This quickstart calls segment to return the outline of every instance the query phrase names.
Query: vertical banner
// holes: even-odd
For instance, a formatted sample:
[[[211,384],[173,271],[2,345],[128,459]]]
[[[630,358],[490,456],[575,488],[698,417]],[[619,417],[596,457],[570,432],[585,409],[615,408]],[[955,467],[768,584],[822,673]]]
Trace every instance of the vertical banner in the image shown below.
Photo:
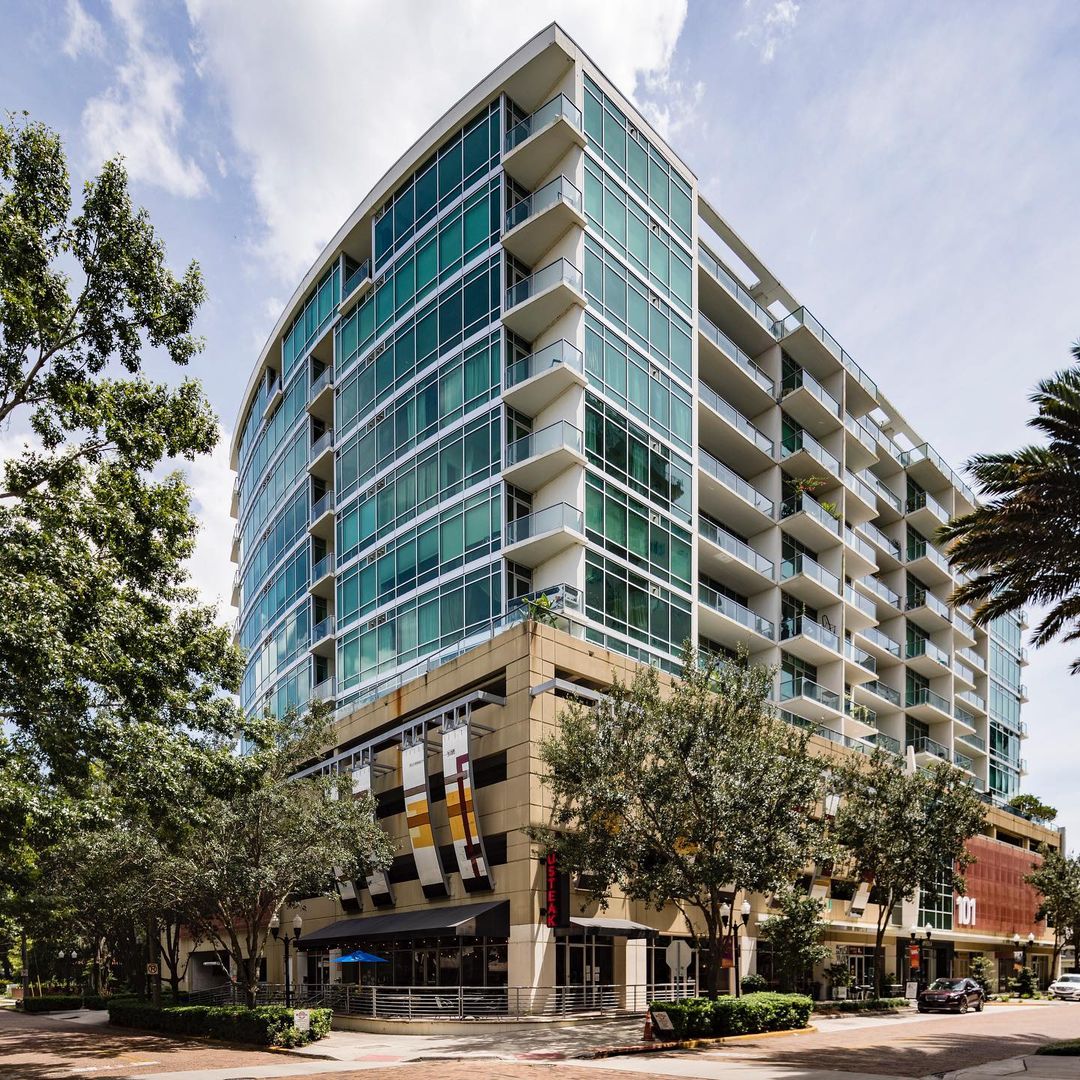
[[[475,813],[474,794],[471,780],[470,729],[468,721],[458,722],[455,727],[448,716],[442,730],[442,752],[446,807],[457,864],[466,892],[491,889],[493,886]]]
[[[448,892],[431,823],[429,781],[426,762],[427,750],[423,727],[403,734],[401,757],[406,816],[413,856],[421,885],[426,897],[431,898],[447,896]]]
[[[385,907],[394,905],[393,891],[386,871],[378,870],[367,876],[366,882],[373,904],[377,907]],[[370,760],[366,760],[352,771],[352,795],[356,797],[372,791],[373,770]]]

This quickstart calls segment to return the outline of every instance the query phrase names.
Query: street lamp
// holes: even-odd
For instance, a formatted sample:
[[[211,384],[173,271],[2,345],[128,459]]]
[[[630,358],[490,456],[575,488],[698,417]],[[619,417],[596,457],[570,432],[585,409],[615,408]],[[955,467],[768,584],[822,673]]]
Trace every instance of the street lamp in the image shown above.
[[[284,957],[284,987],[285,1007],[289,1008],[291,1004],[290,994],[289,946],[290,940],[287,934],[283,937]],[[270,921],[269,926],[273,938],[277,941],[279,937],[281,926],[279,915],[275,912]],[[302,927],[302,919],[298,912],[292,922],[292,932],[294,941],[300,938]]]
[[[733,939],[733,949],[735,996],[741,997],[740,952],[738,936],[740,925],[732,919],[732,909],[728,903],[724,902],[720,909],[721,919],[726,937],[730,922]],[[745,928],[749,922],[751,911],[751,906],[748,900],[744,900],[740,908],[741,922],[741,927]]]
[[[67,955],[64,949],[60,949],[58,955],[58,962],[57,973],[58,981],[64,982],[65,988],[69,988],[70,982],[64,980],[64,965]]]
[[[71,977],[73,985],[77,988],[76,975],[76,970],[77,952],[73,948],[70,953],[71,967]]]

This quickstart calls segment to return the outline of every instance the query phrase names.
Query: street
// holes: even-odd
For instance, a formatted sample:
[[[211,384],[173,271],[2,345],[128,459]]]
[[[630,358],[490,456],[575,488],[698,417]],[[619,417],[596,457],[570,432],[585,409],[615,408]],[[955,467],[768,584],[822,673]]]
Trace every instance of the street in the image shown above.
[[[0,1077],[27,1080],[141,1080],[294,1080],[314,1076],[398,1080],[469,1080],[556,1076],[561,1080],[626,1080],[642,1076],[777,1080],[851,1080],[853,1076],[929,1077],[1021,1057],[1048,1040],[1080,1036],[1080,1005],[991,1006],[983,1014],[820,1020],[812,1033],[752,1038],[702,1050],[582,1060],[574,1055],[636,1038],[638,1025],[625,1022],[491,1034],[466,1032],[451,1036],[369,1035],[341,1032],[302,1051],[263,1051],[112,1029],[100,1023],[103,1014],[83,1014],[78,1020],[0,1013]],[[970,1079],[1024,1071],[1046,1078],[1080,1078],[1080,1058],[1040,1058],[977,1070]]]

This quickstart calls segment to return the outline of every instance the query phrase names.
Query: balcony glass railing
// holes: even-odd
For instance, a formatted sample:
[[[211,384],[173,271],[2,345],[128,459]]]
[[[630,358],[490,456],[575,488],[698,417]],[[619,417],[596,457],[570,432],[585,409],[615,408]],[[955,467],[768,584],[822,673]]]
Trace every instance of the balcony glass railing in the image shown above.
[[[310,461],[315,462],[324,453],[333,449],[334,443],[334,434],[332,429],[328,429],[312,444],[310,454]]]
[[[799,369],[787,375],[782,382],[782,397],[803,388],[813,397],[832,415],[836,418],[840,417],[841,407],[838,401],[808,372],[803,369]]]
[[[313,523],[328,512],[332,512],[334,508],[334,491],[328,490],[325,494],[312,505],[310,519]]]
[[[902,648],[900,643],[890,638],[876,627],[870,627],[863,630],[858,631],[863,637],[872,642],[883,650],[898,658],[901,656]]]
[[[699,518],[699,532],[700,536],[771,580],[775,580],[775,568],[773,562],[757,552],[748,544],[721,527],[704,518]]]
[[[875,400],[878,396],[878,388],[874,382],[846,352],[835,339],[805,307],[801,307],[779,322],[780,337],[789,335],[802,326],[806,327],[845,368],[852,376]]]
[[[975,723],[976,719],[974,715],[961,707],[960,705],[954,704],[953,714],[955,719],[960,723],[964,724],[971,727],[975,727]]]
[[[839,519],[829,512],[812,496],[805,492],[790,496],[784,500],[781,506],[781,518],[792,516],[798,513],[806,513],[830,532],[839,535],[840,529]]]
[[[834,632],[827,629],[813,619],[806,615],[781,619],[781,640],[785,640],[800,636],[806,637],[829,649],[839,652],[840,644],[838,635]]]
[[[781,564],[781,579],[786,580],[799,575],[804,575],[819,583],[830,592],[839,595],[840,589],[840,578],[823,567],[815,559],[802,553],[798,553],[794,557],[783,560]]]
[[[986,712],[986,704],[984,698],[975,692],[966,690],[957,692],[956,697],[961,700],[982,712]]]
[[[892,555],[898,561],[900,557],[900,546],[899,542],[890,537],[873,523],[867,522],[859,525],[859,529],[880,549]]]
[[[905,468],[909,468],[918,462],[924,460],[931,462],[949,481],[952,485],[961,491],[970,503],[975,504],[975,496],[971,489],[960,477],[928,443],[924,443],[909,450],[902,452],[900,459]]]
[[[847,602],[869,618],[876,618],[876,605],[870,600],[858,592],[850,585],[845,585],[844,590],[844,596]]]
[[[968,683],[974,684],[976,679],[976,674],[974,670],[966,665],[958,658],[954,657],[953,669],[956,677]]]
[[[860,583],[886,603],[897,609],[901,608],[901,596],[872,575],[868,575],[860,579]]]
[[[924,558],[947,574],[952,574],[947,560],[933,546],[924,540],[915,540],[909,539],[907,545],[907,561],[912,562]]]
[[[876,554],[872,545],[849,526],[845,525],[843,534],[845,542],[873,565],[877,566],[877,559]]]
[[[333,385],[333,370],[332,366],[326,366],[312,382],[310,388],[310,400],[314,400],[328,387]]]
[[[780,694],[780,700],[791,700],[795,698],[805,698],[837,711],[841,711],[841,702],[840,695],[821,686],[816,682],[806,677],[798,677],[781,681]]]
[[[558,503],[507,522],[506,529],[506,545],[512,545],[551,532],[564,528],[583,535],[583,516],[581,510],[566,503]]]
[[[565,95],[561,94],[539,108],[528,117],[518,123],[507,132],[505,139],[505,151],[508,153],[530,136],[562,117],[580,132],[582,128],[581,110]]]
[[[698,583],[698,599],[702,604],[747,628],[771,640],[774,638],[774,626],[772,622],[758,615],[743,605],[703,583]]]
[[[950,658],[947,652],[928,639],[916,638],[907,642],[906,653],[907,659],[925,656],[947,668],[950,666]]]
[[[984,739],[978,735],[965,733],[958,733],[955,738],[961,742],[980,751],[985,752],[986,748],[986,743]]]
[[[863,684],[864,688],[879,697],[887,701],[892,705],[897,708],[901,707],[902,698],[900,692],[878,680],[876,681]]]
[[[923,736],[912,740],[908,740],[907,745],[913,747],[916,753],[927,753],[937,757],[945,761],[949,761],[950,755],[946,747],[927,736]]]
[[[722,417],[760,450],[771,457],[774,452],[774,443],[752,423],[705,382],[699,382],[699,393],[702,401],[710,408]]]
[[[787,458],[801,451],[805,452],[817,462],[821,467],[834,476],[840,477],[841,469],[839,460],[829,452],[806,431],[797,431],[785,436],[782,441],[782,458]]]
[[[962,769],[971,771],[974,763],[972,758],[965,754],[959,751],[954,749],[953,756],[953,763]]]
[[[703,314],[699,313],[699,329],[706,338],[771,396],[774,392],[774,382],[768,375]]]
[[[960,614],[958,610],[954,609],[953,617],[954,627],[968,638],[974,640],[976,635],[974,626]]]
[[[583,291],[581,271],[565,258],[560,258],[507,289],[505,307],[509,310],[551,287],[560,284],[565,284],[579,292]]]
[[[876,491],[881,498],[897,512],[901,512],[902,503],[899,497],[886,485],[882,481],[878,480],[875,485]]]
[[[561,420],[508,444],[506,448],[506,465],[511,466],[552,451],[563,448],[579,453],[583,453],[584,439],[583,432],[567,421]]]
[[[868,706],[858,703],[849,697],[844,698],[844,710],[847,715],[853,719],[870,726],[877,726],[877,712]]]
[[[703,244],[699,243],[698,250],[700,263],[772,337],[777,337],[776,320],[759,304],[731,271]]]
[[[848,469],[844,470],[844,484],[865,503],[872,508],[876,508],[876,498],[874,489],[855,473]]]
[[[845,414],[844,421],[846,429],[855,437],[860,444],[872,454],[876,454],[876,439],[874,434],[863,421],[849,414]]]
[[[915,492],[906,499],[906,511],[911,513],[919,509],[926,508],[943,524],[949,520],[949,514],[941,504],[926,492]]]
[[[908,690],[906,697],[906,706],[909,708],[917,706],[926,705],[941,711],[947,715],[951,714],[949,703],[945,698],[926,687],[919,687]]]
[[[564,338],[546,347],[509,365],[506,370],[506,387],[511,387],[555,368],[561,367],[581,373],[583,369],[582,352]]]
[[[925,588],[915,588],[909,587],[906,604],[906,610],[914,610],[921,607],[925,607],[947,621],[951,621],[951,612],[947,604],[946,604]]]
[[[310,642],[314,645],[328,637],[332,636],[335,631],[335,619],[332,617],[327,617],[314,625],[311,632]]]
[[[845,642],[845,655],[856,664],[873,673],[876,674],[878,669],[876,658],[872,655],[854,644],[850,639]]]
[[[311,693],[311,699],[314,701],[320,701],[333,703],[336,693],[336,679],[332,676],[313,686]]]
[[[970,665],[980,671],[985,672],[986,664],[984,659],[970,647],[960,647],[955,650],[957,657],[963,658]]]
[[[311,571],[311,582],[314,583],[320,580],[329,574],[333,574],[335,567],[335,556],[332,551],[324,556],[313,565]]]
[[[370,259],[364,261],[345,279],[341,295],[343,300],[347,299],[350,294],[365,280],[371,277],[371,266]]]
[[[505,218],[505,231],[508,232],[533,216],[540,214],[561,202],[565,203],[580,214],[582,207],[582,193],[564,176],[560,176],[544,185],[506,211]]]
[[[769,518],[773,518],[775,513],[775,504],[743,478],[703,449],[699,449],[699,466],[708,474]]]
[[[902,745],[898,739],[881,732],[876,732],[866,736],[866,741],[896,755],[902,755]]]

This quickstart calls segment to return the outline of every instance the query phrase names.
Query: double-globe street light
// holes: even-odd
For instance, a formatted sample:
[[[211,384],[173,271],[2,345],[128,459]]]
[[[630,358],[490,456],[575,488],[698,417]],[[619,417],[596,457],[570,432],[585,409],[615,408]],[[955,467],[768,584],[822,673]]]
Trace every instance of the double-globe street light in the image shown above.
[[[284,1003],[286,1008],[291,1007],[290,990],[289,946],[290,940],[287,934],[283,937],[284,955]],[[269,928],[274,940],[278,941],[281,928],[279,915],[275,912],[270,921]],[[292,919],[292,933],[294,942],[300,937],[302,929],[302,917],[298,914]]]
[[[917,942],[917,935],[919,932],[919,927],[913,923],[909,928],[911,944],[917,947],[918,965],[911,966],[909,957],[909,966],[913,971],[917,969],[920,973],[918,981],[922,982],[924,969],[923,960],[923,947],[921,942]],[[928,921],[922,929],[928,947],[932,936],[932,927]],[[929,982],[928,975],[925,981]]]
[[[732,907],[725,901],[721,906],[720,913],[725,936],[728,932],[729,922],[734,939],[732,952],[734,965],[735,997],[741,997],[741,971],[738,933],[740,928],[740,924],[732,919]],[[745,929],[748,925],[751,912],[751,905],[748,900],[744,900],[740,908],[741,921],[741,928]]]
[[[63,979],[65,962],[70,955],[70,964],[68,968],[68,976],[65,984],[69,989],[74,981],[75,965],[78,957],[77,953],[74,949],[68,954],[65,950],[61,949],[58,953],[58,968],[57,973],[59,978]]]

